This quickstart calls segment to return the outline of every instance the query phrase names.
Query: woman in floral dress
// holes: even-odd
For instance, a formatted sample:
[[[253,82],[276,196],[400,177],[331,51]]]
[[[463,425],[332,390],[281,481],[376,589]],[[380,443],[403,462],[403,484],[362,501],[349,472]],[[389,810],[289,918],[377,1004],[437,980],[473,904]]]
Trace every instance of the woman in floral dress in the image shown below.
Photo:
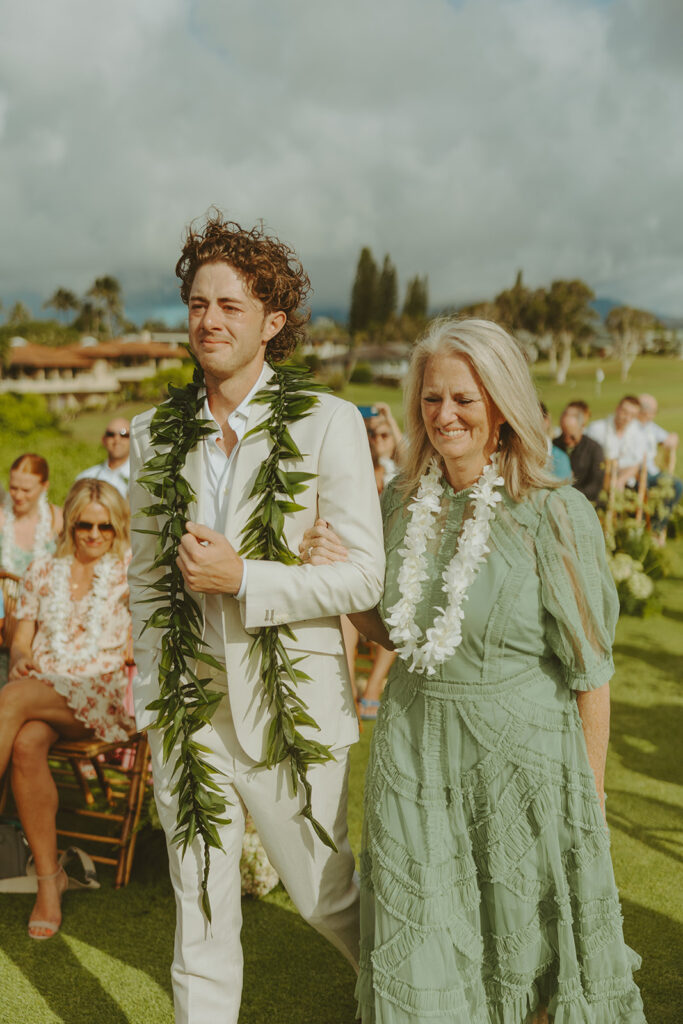
[[[35,559],[26,572],[17,607],[17,626],[11,650],[9,682],[0,693],[0,776],[11,761],[12,787],[19,814],[34,858],[40,888],[29,924],[29,936],[40,940],[52,937],[61,923],[61,896],[68,882],[62,868],[58,868],[55,824],[57,793],[48,764],[49,748],[60,738],[78,739],[94,735],[105,741],[125,740],[135,725],[123,706],[127,681],[125,663],[130,631],[126,570],[129,558],[128,506],[115,488],[104,482],[88,479],[74,483],[64,505],[64,523],[55,555]]]
[[[578,491],[549,477],[540,410],[528,369],[513,339],[495,324],[479,320],[438,320],[414,350],[406,391],[407,463],[382,498],[387,564],[384,594],[378,610],[353,619],[363,633],[398,652],[378,715],[367,773],[361,875],[361,963],[356,993],[363,1024],[524,1024],[551,1019],[556,1024],[644,1024],[642,1001],[631,974],[640,960],[625,944],[604,816],[604,770],[608,733],[612,643],[618,604],[595,511]],[[319,527],[303,540],[313,562],[343,558],[339,538]]]

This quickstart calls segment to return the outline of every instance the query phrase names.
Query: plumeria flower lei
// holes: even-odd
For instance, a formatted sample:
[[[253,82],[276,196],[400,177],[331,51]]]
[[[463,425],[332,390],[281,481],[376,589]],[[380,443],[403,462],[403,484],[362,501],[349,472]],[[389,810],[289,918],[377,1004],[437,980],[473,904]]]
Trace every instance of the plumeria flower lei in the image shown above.
[[[85,617],[86,625],[83,645],[74,651],[73,642],[68,636],[68,619],[71,608],[70,581],[73,556],[54,559],[51,580],[52,590],[45,617],[50,626],[48,645],[50,654],[54,659],[62,673],[66,673],[90,663],[97,656],[103,625],[103,619],[106,602],[110,592],[112,574],[116,560],[111,554],[106,554],[96,564]]]
[[[20,570],[21,564],[17,556],[20,552],[26,554],[16,543],[15,534],[15,517],[10,496],[6,497],[4,505],[4,527],[2,531],[2,549],[0,555],[0,563],[6,571],[17,574]],[[38,500],[37,517],[32,551],[35,558],[46,554],[52,537],[52,516],[50,507],[47,497],[43,491]]]
[[[426,639],[416,621],[416,611],[422,596],[422,583],[429,578],[426,562],[427,543],[436,536],[436,517],[440,510],[444,487],[441,470],[436,459],[432,459],[428,470],[421,478],[416,497],[408,507],[410,519],[405,536],[405,546],[398,550],[403,559],[398,576],[398,584],[401,597],[389,610],[386,622],[392,640],[399,656],[409,664],[409,671],[434,676],[436,667],[451,657],[462,641],[463,604],[468,598],[468,591],[490,551],[488,541],[496,506],[503,498],[498,490],[504,482],[498,471],[495,454],[470,492],[475,514],[464,523],[454,556],[442,574],[443,589],[448,598],[446,609],[436,608],[440,613],[426,633]]]

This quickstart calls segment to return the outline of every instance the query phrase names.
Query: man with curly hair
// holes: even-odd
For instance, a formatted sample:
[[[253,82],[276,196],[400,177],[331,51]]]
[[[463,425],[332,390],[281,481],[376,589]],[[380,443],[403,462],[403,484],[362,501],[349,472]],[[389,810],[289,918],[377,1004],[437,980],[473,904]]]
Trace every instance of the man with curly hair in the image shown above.
[[[157,807],[167,835],[171,877],[176,895],[177,927],[172,975],[178,1024],[237,1024],[242,982],[240,879],[239,865],[246,812],[251,814],[268,856],[301,914],[356,966],[358,959],[358,891],[346,825],[348,749],[359,735],[338,616],[377,605],[385,572],[379,506],[363,422],[354,405],[323,393],[310,414],[289,424],[290,434],[304,456],[290,467],[313,475],[285,520],[284,539],[296,552],[306,529],[321,519],[333,523],[348,552],[348,562],[332,565],[290,565],[239,557],[240,535],[254,507],[253,486],[272,443],[268,432],[251,432],[271,414],[270,406],[252,400],[258,391],[274,387],[273,364],[290,357],[307,319],[301,308],[310,283],[293,250],[259,228],[247,231],[213,212],[201,228],[190,227],[176,270],[189,311],[189,343],[204,373],[206,393],[199,415],[214,429],[187,456],[184,474],[198,498],[180,545],[178,561],[187,587],[202,603],[205,648],[226,670],[214,673],[212,686],[225,693],[209,724],[195,734],[219,780],[231,822],[219,827],[222,849],[212,853],[209,885],[213,921],[209,927],[199,905],[204,851],[196,839],[184,856],[171,840],[177,829],[177,800],[172,775],[173,755],[164,763],[160,731],[150,729]],[[294,795],[287,761],[268,769],[264,763],[273,710],[264,703],[259,658],[252,655],[253,635],[264,626],[291,624],[296,640],[280,637],[310,678],[300,683],[301,696],[320,730],[300,730],[331,748],[335,759],[308,767],[313,814],[334,840],[338,853],[323,844],[301,813],[304,800],[301,785]],[[150,612],[145,600],[162,571],[153,567],[159,518],[145,515],[137,520],[144,532],[134,532],[130,585],[138,675],[134,690],[138,727],[150,727],[155,719],[148,705],[158,697],[159,630],[141,629]],[[131,443],[131,509],[134,514],[149,504],[149,497],[135,477],[154,453],[150,442],[151,411],[133,420]]]

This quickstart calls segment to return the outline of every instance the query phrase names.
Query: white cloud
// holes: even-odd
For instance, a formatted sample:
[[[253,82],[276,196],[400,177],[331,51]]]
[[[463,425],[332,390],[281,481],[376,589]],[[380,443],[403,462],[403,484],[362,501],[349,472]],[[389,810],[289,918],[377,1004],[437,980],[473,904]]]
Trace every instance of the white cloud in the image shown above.
[[[683,207],[680,202],[683,150],[678,113],[683,106],[683,77],[676,45],[683,27],[683,10],[676,0],[626,0],[604,4],[559,0],[473,0],[455,5],[439,0],[351,0],[340,6],[305,0],[151,0],[107,5],[75,0],[40,6],[34,1],[6,10],[0,47],[1,212],[4,242],[0,262],[5,298],[23,291],[45,296],[58,284],[85,289],[97,272],[118,274],[132,303],[167,301],[183,226],[214,202],[245,223],[260,217],[298,249],[313,278],[317,304],[345,306],[358,252],[363,243],[392,254],[402,275],[428,272],[433,302],[441,304],[489,295],[511,282],[519,266],[532,284],[563,276],[584,276],[599,292],[672,313],[683,313]]]

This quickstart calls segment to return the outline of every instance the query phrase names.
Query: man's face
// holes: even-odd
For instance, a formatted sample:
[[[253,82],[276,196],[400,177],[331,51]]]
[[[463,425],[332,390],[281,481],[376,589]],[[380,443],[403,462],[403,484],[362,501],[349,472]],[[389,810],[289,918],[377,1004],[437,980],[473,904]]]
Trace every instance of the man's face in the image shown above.
[[[639,418],[641,422],[646,424],[654,420],[657,413],[657,406],[658,405],[643,401],[641,404],[639,414]]]
[[[106,428],[102,439],[102,443],[106,450],[111,461],[124,460],[129,457],[130,441],[130,424],[128,420],[121,418],[117,418],[110,421]]]
[[[583,418],[576,409],[571,407],[564,410],[559,421],[564,441],[570,445],[576,445],[583,435]]]
[[[627,401],[621,401],[616,409],[614,417],[614,425],[619,430],[624,428],[635,419],[639,411],[639,407],[634,403]]]
[[[267,343],[284,325],[287,316],[282,312],[266,313],[262,302],[251,293],[251,289],[233,267],[224,262],[202,264],[195,274],[189,297],[189,338],[190,346],[203,369],[208,383],[212,381],[217,384],[241,373],[259,372],[263,365]]]

